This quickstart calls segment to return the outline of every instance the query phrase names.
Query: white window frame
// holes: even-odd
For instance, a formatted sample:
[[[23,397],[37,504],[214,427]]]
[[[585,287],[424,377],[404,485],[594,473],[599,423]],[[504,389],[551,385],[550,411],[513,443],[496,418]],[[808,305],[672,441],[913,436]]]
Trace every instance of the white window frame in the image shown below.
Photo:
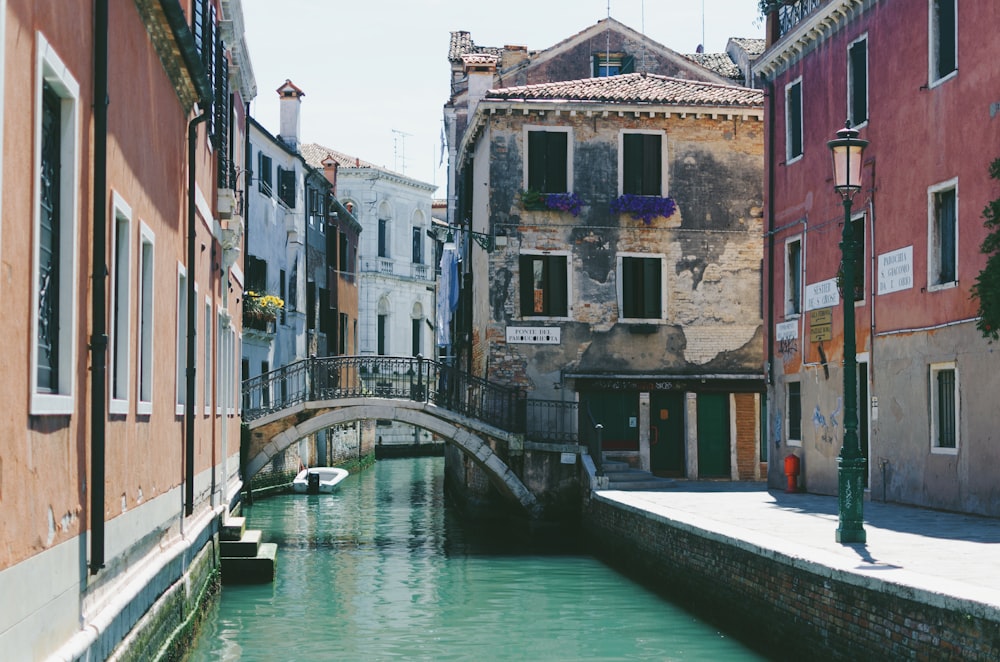
[[[928,87],[933,88],[957,76],[959,67],[958,28],[958,0],[951,0],[954,4],[955,28],[954,40],[955,50],[955,69],[944,76],[937,77],[938,62],[940,58],[940,45],[938,41],[938,17],[935,11],[935,3],[947,0],[928,0]]]
[[[802,82],[802,77],[801,76],[789,82],[785,87],[784,99],[785,121],[785,153],[786,165],[790,165],[802,159],[805,151],[804,136],[805,128],[804,98]],[[799,104],[800,126],[799,144],[801,149],[801,153],[796,155],[792,155],[791,125],[790,104],[788,103],[790,90],[798,84],[799,89]]]
[[[955,361],[949,362],[931,363],[929,367],[929,376],[930,448],[931,454],[950,455],[957,455],[960,447],[961,412],[960,403],[960,377],[958,367]],[[954,448],[937,446],[938,433],[939,407],[937,384],[937,376],[940,372],[950,370],[954,372],[954,394],[955,444]]]
[[[661,139],[661,179],[660,186],[661,190],[660,197],[669,197],[668,181],[667,134],[662,130],[640,129],[624,129],[619,131],[618,140],[618,152],[617,156],[618,174],[617,190],[619,196],[623,195],[624,181],[624,139],[626,134],[636,134],[659,135]]]
[[[557,257],[561,256],[566,258],[566,280],[567,314],[565,317],[559,316],[541,316],[543,315],[523,317],[520,312],[522,307],[518,306],[517,313],[517,318],[526,321],[569,321],[573,319],[574,309],[573,303],[574,299],[573,285],[572,252],[555,250],[551,251],[539,250],[521,250],[518,256],[531,255]],[[520,293],[520,281],[517,283],[518,293]],[[518,276],[519,280],[521,276],[519,272]]]
[[[75,407],[74,383],[78,375],[76,360],[78,339],[77,278],[79,244],[80,134],[80,91],[78,83],[57,53],[40,32],[36,32],[35,108],[33,146],[33,215],[31,335],[30,380],[30,414],[35,415],[71,415]],[[60,166],[60,223],[59,324],[58,343],[60,348],[58,382],[55,392],[39,392],[38,387],[38,316],[41,285],[38,275],[40,258],[41,192],[37,180],[41,167],[43,85],[46,81],[62,99],[60,118],[61,143]]]
[[[790,320],[797,319],[802,315],[804,306],[803,298],[804,264],[803,236],[800,234],[787,238],[784,243],[783,261],[784,283],[784,300],[783,307],[785,319]],[[799,310],[795,311],[792,305],[793,301],[790,297],[793,286],[790,276],[789,259],[789,246],[795,243],[799,243],[798,290],[795,294]]]
[[[176,330],[176,366],[175,375],[176,387],[175,391],[176,401],[175,413],[179,416],[184,415],[186,400],[186,385],[185,381],[186,363],[186,352],[187,304],[188,290],[187,281],[188,277],[186,267],[179,261],[177,265]]]
[[[523,147],[522,170],[522,189],[528,189],[529,163],[528,148],[530,131],[561,132],[567,133],[567,193],[572,193],[574,189],[574,153],[575,149],[574,138],[574,131],[572,127],[526,124],[522,128],[522,143]]]
[[[155,335],[154,331],[155,293],[155,235],[145,223],[140,221],[140,236],[138,262],[138,300],[137,304],[138,324],[137,332],[138,352],[136,365],[137,375],[136,385],[137,415],[148,415],[152,413],[154,356],[153,352]]]
[[[119,193],[112,191],[112,206],[111,279],[109,302],[110,329],[108,366],[109,414],[127,414],[129,410],[130,376],[131,323],[133,314],[131,309],[132,295],[131,283],[132,210]]]
[[[204,350],[204,371],[205,373],[203,381],[204,399],[204,415],[208,417],[211,413],[212,375],[213,370],[212,351],[212,333],[214,322],[212,313],[213,309],[211,296],[205,296],[204,321],[204,333],[205,337]]]
[[[868,123],[870,118],[870,98],[869,94],[870,90],[869,80],[870,78],[868,33],[865,33],[849,43],[847,49],[847,117],[851,118],[852,124],[851,128],[858,129],[865,127]],[[851,52],[852,48],[861,42],[865,42],[865,121],[860,123],[854,124],[853,110],[854,82],[854,70],[852,65]]]
[[[802,439],[793,439],[791,436],[791,429],[790,424],[791,420],[790,411],[790,390],[789,385],[793,383],[799,385],[799,407],[800,419],[799,424],[800,438],[804,429],[802,417],[803,408],[802,407],[802,399],[801,382],[799,378],[790,379],[786,378],[785,385],[785,427],[786,445],[789,447],[801,448],[803,444]]]
[[[959,251],[960,205],[958,177],[928,187],[927,203],[928,207],[927,264],[927,291],[935,291],[957,287],[958,283],[960,249]],[[954,190],[955,194],[955,254],[954,258],[955,270],[954,280],[947,282],[936,282],[940,263],[940,245],[937,229],[936,197],[940,192]]]
[[[618,322],[623,323],[658,324],[665,324],[668,318],[667,274],[665,254],[657,253],[622,252],[616,255],[616,289],[619,317]],[[624,286],[622,270],[623,258],[659,259],[661,263],[661,280],[660,284],[661,292],[661,311],[660,318],[630,318],[624,317]]]

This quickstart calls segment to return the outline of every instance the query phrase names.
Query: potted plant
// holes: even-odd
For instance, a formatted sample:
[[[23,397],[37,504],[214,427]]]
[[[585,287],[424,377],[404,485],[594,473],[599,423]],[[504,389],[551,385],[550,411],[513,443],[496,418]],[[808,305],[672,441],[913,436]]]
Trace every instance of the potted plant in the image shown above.
[[[248,291],[244,293],[243,306],[243,320],[244,326],[261,330],[267,330],[268,325],[276,320],[278,312],[284,308],[284,302],[280,297],[269,294],[262,294],[252,291]]]

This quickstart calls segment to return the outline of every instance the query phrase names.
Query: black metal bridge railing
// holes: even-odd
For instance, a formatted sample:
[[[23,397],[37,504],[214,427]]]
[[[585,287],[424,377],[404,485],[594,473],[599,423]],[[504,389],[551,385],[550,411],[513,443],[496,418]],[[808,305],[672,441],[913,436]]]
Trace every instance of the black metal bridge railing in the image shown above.
[[[437,361],[416,357],[362,356],[336,356],[302,360],[249,379],[243,383],[243,419],[248,422],[302,402],[365,397],[399,399],[429,402],[510,432],[523,433],[526,429],[526,399],[524,391],[492,383]]]
[[[529,440],[562,443],[577,443],[579,439],[577,403],[551,400],[530,400],[522,390],[493,383],[437,361],[416,357],[360,356],[335,356],[302,360],[246,380],[242,386],[243,421],[248,422],[304,402],[366,397],[373,398],[408,399],[420,402],[429,402],[510,432],[523,433]]]

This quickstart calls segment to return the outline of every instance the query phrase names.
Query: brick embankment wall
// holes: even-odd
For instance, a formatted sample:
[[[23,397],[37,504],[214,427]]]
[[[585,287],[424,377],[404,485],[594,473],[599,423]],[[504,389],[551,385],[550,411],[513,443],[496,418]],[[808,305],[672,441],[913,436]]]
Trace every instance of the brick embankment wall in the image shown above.
[[[1000,660],[1000,620],[995,609],[982,604],[887,582],[830,568],[635,509],[594,497],[585,502],[582,521],[585,533],[599,555],[645,584],[663,591],[673,599],[776,660]]]

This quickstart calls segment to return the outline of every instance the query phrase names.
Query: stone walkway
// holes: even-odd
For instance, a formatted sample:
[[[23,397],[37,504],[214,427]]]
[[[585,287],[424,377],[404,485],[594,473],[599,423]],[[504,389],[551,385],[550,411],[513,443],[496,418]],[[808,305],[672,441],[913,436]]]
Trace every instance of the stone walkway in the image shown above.
[[[836,497],[768,490],[762,484],[678,481],[672,489],[633,492],[602,490],[595,496],[627,507],[648,512],[731,541],[738,546],[756,550],[770,550],[808,562],[905,587],[927,591],[943,607],[953,598],[981,603],[988,610],[1000,613],[1000,519],[964,515],[878,502],[864,502],[866,544],[842,544],[835,541],[838,518]]]

